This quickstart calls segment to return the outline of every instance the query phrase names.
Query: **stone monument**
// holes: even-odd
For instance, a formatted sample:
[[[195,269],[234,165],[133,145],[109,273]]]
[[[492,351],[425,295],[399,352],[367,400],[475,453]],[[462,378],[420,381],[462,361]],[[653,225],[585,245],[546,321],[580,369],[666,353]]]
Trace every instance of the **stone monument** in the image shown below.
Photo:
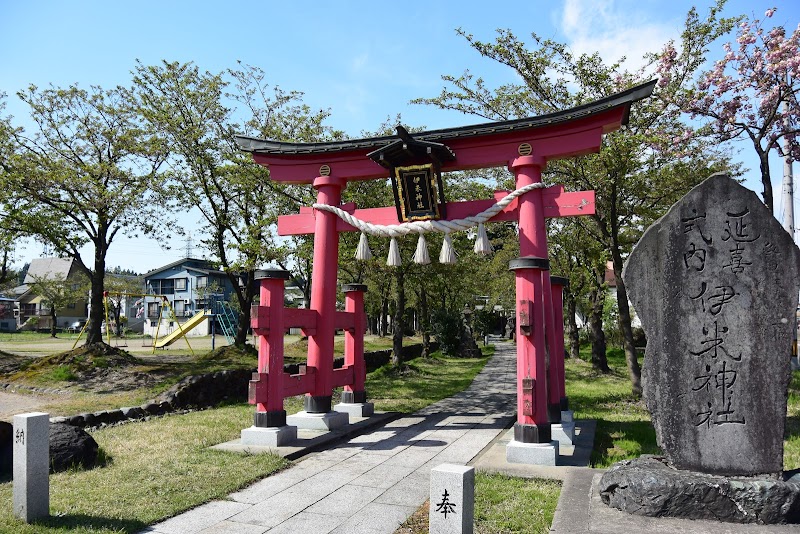
[[[800,253],[790,237],[754,193],[723,174],[715,174],[693,189],[646,231],[626,262],[623,277],[648,339],[642,375],[644,396],[664,458],[650,457],[618,464],[603,476],[600,489],[603,500],[612,506],[642,515],[670,515],[741,522],[774,523],[800,521],[800,485],[783,482],[783,448],[792,335],[800,285]]]

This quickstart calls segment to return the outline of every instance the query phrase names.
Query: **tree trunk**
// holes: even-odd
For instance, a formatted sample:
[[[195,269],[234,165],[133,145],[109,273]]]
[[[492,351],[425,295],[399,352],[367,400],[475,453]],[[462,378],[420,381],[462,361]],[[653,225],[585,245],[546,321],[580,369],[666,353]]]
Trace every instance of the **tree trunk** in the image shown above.
[[[591,344],[591,362],[594,368],[604,373],[611,372],[607,361],[606,352],[607,348],[605,334],[603,330],[603,313],[606,296],[606,289],[603,284],[604,278],[604,266],[599,264],[595,270],[596,283],[590,294],[591,307],[589,319]]]
[[[574,296],[568,291],[564,291],[564,301],[566,305],[566,331],[569,349],[568,356],[577,360],[580,356],[580,344],[579,333],[576,318],[576,301]]]
[[[56,307],[51,304],[50,314],[51,318],[51,337],[55,338],[56,336],[56,323],[57,325]]]
[[[0,284],[4,284],[8,281],[9,277],[9,271],[8,267],[9,261],[9,252],[8,248],[4,248],[2,255],[2,262],[0,262]]]
[[[86,344],[102,343],[102,337],[101,326],[104,319],[104,300],[103,296],[105,269],[105,251],[107,246],[104,242],[99,246],[95,243],[94,269],[91,273],[91,282],[89,326],[87,328],[87,333]]]
[[[405,330],[404,319],[405,304],[404,275],[402,268],[397,268],[395,272],[396,290],[395,301],[396,299],[395,312],[393,318],[393,342],[391,363],[395,367],[400,367],[403,362],[402,350],[403,348],[403,334]]]
[[[423,287],[420,294],[420,322],[422,334],[422,343],[423,347],[422,352],[422,357],[427,358],[430,356],[430,318],[427,300],[427,290]]]
[[[381,308],[380,306],[381,313],[379,321],[379,337],[386,337],[387,333],[387,326],[388,306],[388,297],[384,292],[381,296]]]
[[[623,265],[623,261],[618,246],[612,247],[612,258],[613,268],[616,280],[617,290],[617,301],[619,313],[618,322],[619,328],[622,334],[626,361],[632,386],[632,394],[638,397],[642,395],[641,374],[641,369],[638,361],[634,343],[631,322],[631,314],[627,296],[626,288],[621,274]]]
[[[761,176],[761,179],[763,187],[763,195],[764,203],[771,213],[774,213],[773,206],[773,192],[770,173],[768,157],[769,153],[758,149],[758,146],[757,151],[759,155]]]
[[[247,342],[251,320],[251,307],[257,291],[254,276],[254,271],[250,270],[245,273],[245,286],[241,288],[236,289],[241,310],[240,311],[234,343],[236,347],[243,348]],[[231,278],[234,283],[238,282],[239,276]]]

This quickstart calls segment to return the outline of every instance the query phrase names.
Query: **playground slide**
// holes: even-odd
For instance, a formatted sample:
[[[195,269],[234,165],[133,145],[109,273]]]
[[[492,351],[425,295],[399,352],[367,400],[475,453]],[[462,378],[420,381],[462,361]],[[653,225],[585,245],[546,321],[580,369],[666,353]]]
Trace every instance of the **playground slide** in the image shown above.
[[[176,328],[172,333],[162,338],[159,338],[155,344],[155,348],[161,348],[169,345],[173,343],[209,317],[204,310],[201,310],[187,321],[181,324],[181,329]]]

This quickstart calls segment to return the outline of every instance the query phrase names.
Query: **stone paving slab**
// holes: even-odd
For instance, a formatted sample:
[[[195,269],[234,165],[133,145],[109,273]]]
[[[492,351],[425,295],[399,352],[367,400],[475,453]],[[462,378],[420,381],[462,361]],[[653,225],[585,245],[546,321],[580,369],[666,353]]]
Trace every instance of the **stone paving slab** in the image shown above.
[[[186,513],[167,520],[145,531],[161,534],[192,534],[211,527],[251,507],[247,504],[230,501],[214,501],[193,509],[190,513]]]
[[[199,532],[198,534],[262,534],[268,531],[268,527],[234,522],[230,521],[223,521]]]
[[[393,533],[410,515],[414,513],[419,506],[402,506],[386,504],[373,503],[360,511],[358,515],[352,517],[332,531],[336,534],[366,534]]]
[[[346,518],[357,514],[357,512],[372,502],[384,492],[385,488],[373,487],[368,487],[354,483],[346,485],[331,493],[308,508],[307,511],[312,513],[335,516],[339,516]]]

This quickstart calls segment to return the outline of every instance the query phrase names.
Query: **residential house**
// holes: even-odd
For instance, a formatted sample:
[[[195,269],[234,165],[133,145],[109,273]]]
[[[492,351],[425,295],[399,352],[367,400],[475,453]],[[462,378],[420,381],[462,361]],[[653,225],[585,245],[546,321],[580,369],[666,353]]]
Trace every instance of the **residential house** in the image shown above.
[[[226,273],[214,269],[208,260],[185,258],[149,272],[144,275],[146,297],[139,304],[140,308],[138,314],[145,316],[144,334],[154,336],[163,336],[172,332],[196,314],[211,309],[213,301],[228,301],[233,291],[233,286]],[[206,320],[193,328],[186,334],[192,336],[207,335],[211,333],[211,320]],[[168,301],[169,306],[165,306],[164,300]]]
[[[33,291],[32,286],[38,279],[51,278],[61,278],[77,287],[81,283],[79,279],[81,273],[74,259],[70,258],[36,258],[31,261],[26,275],[22,285],[14,289],[18,310],[17,327],[22,327],[32,318],[36,318],[29,326],[36,329],[50,329],[52,320],[50,308],[43,297]],[[82,298],[56,311],[57,328],[66,328],[74,322],[88,319],[88,298]]]
[[[17,327],[15,309],[16,311],[16,304],[15,299],[3,297],[0,297],[0,332],[16,331]]]

